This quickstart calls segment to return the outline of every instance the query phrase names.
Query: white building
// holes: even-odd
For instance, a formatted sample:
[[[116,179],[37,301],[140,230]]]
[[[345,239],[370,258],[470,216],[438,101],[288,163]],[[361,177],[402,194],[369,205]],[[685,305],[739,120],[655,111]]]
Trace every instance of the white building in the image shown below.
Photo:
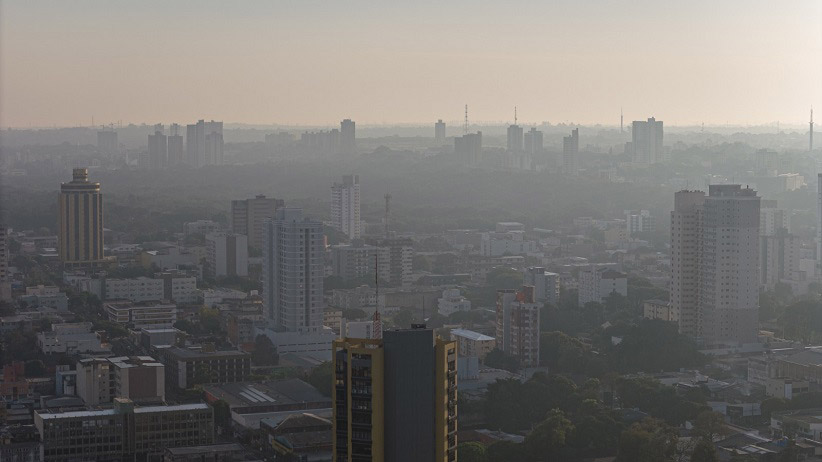
[[[358,321],[356,322],[345,322],[345,335],[342,337],[354,338],[369,339],[374,338],[374,325],[373,321]]]
[[[331,222],[333,227],[343,232],[351,239],[359,238],[361,234],[360,209],[360,184],[358,175],[344,175],[342,183],[334,183],[331,189]]]
[[[628,237],[632,236],[633,234],[641,232],[651,232],[655,231],[655,220],[648,210],[627,210],[624,211],[626,219],[626,232]]]
[[[579,306],[583,306],[587,303],[592,302],[603,303],[611,294],[615,293],[623,296],[627,296],[627,276],[608,267],[595,266],[591,266],[587,268],[579,271],[578,302]]]
[[[107,278],[104,281],[104,300],[111,300],[116,299],[129,300],[133,302],[154,301],[159,301],[164,299],[164,281],[160,279],[155,279],[144,277],[123,279]]]
[[[634,121],[632,127],[632,140],[631,144],[632,154],[632,159],[634,163],[647,165],[659,162],[663,160],[663,122],[651,117],[644,121]]]
[[[457,341],[457,352],[459,357],[477,357],[479,361],[483,361],[486,355],[496,347],[496,338],[466,329],[451,329],[451,340]]]
[[[239,276],[243,277],[248,276],[248,244],[247,237],[239,234],[225,233],[211,234],[206,236],[207,252],[207,272],[212,277]]]
[[[481,255],[495,257],[506,255],[525,255],[537,252],[537,242],[525,239],[525,233],[522,231],[509,231],[507,232],[493,232],[483,233],[481,237],[480,250]]]
[[[540,310],[541,305],[535,302],[533,287],[525,286],[519,290],[509,289],[497,290],[496,323],[496,335],[497,347],[507,354],[518,359],[521,365],[527,367],[535,367],[539,365]]]
[[[104,353],[110,351],[110,346],[102,344],[98,334],[92,331],[92,324],[89,322],[81,322],[77,323],[72,323],[52,324],[51,330],[37,333],[37,344],[39,349],[46,354],[66,354],[70,355],[86,353]]]
[[[523,270],[523,285],[532,286],[535,288],[535,301],[542,303],[548,303],[555,306],[559,303],[560,281],[560,275],[556,273],[546,271],[544,267],[530,267]]]
[[[789,213],[785,210],[777,208],[777,200],[761,200],[760,215],[760,235],[765,236],[775,236],[780,229],[784,229],[790,232],[790,218]]]
[[[669,301],[657,300],[646,300],[643,304],[643,317],[647,319],[653,319],[674,322],[679,322],[679,315]]]
[[[803,293],[813,278],[813,272],[809,275],[801,270],[801,241],[799,237],[788,233],[784,228],[772,235],[760,235],[759,264],[760,287],[766,290],[773,290],[779,282],[788,284],[796,294]]]
[[[471,311],[471,302],[463,296],[461,294],[459,289],[455,288],[443,290],[442,297],[438,299],[438,312],[444,316],[449,316],[454,313],[464,311]]]
[[[104,304],[104,309],[110,321],[136,329],[147,328],[171,328],[177,320],[177,308],[175,304],[146,302],[138,304],[127,302],[112,302]]]

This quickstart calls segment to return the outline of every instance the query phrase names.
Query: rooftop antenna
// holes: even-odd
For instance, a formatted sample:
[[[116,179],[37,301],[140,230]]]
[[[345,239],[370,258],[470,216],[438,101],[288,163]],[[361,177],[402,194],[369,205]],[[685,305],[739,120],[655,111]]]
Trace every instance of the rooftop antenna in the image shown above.
[[[372,327],[373,331],[373,338],[378,339],[382,339],[382,328],[380,315],[379,308],[379,273],[378,269],[379,265],[379,255],[375,253],[375,288],[376,304],[375,311],[373,317]]]
[[[390,205],[390,201],[392,197],[390,193],[386,193],[384,196],[385,204],[384,230],[386,239],[389,237],[389,219]]]
[[[464,134],[467,134],[468,132],[468,106],[466,103],[465,108],[464,128]]]

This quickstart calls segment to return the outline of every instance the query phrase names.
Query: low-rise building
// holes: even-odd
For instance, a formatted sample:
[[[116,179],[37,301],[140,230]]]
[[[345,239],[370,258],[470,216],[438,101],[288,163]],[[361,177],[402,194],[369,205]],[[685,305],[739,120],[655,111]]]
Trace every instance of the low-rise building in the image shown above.
[[[78,323],[68,323],[52,324],[51,329],[37,334],[37,344],[39,349],[46,354],[66,354],[70,355],[86,353],[104,353],[110,351],[110,345],[102,343],[99,334],[92,331],[92,322],[80,322]]]
[[[507,354],[518,359],[521,365],[527,367],[535,367],[539,365],[540,310],[542,306],[535,302],[533,286],[524,286],[520,289],[505,289],[497,291],[496,322],[496,335],[497,347]]]
[[[333,331],[338,334],[342,333],[341,332],[342,324],[342,310],[326,309],[323,313],[323,326],[330,328]],[[2,318],[0,318],[0,325],[2,325]]]
[[[591,302],[602,303],[612,294],[618,294],[623,296],[627,296],[627,276],[624,274],[607,267],[599,266],[591,266],[583,270],[580,270],[579,275],[578,300],[579,306],[583,306],[587,303]]]
[[[214,419],[212,407],[204,403],[160,406],[135,407],[132,401],[122,398],[116,398],[112,409],[63,412],[64,413],[35,412],[34,422],[41,439],[43,460],[63,462],[82,460],[151,460],[162,455],[167,448],[212,444],[214,440]]]
[[[51,286],[37,285],[39,286],[26,287],[26,294],[19,297],[20,302],[24,303],[31,308],[39,308],[43,307],[50,308],[60,311],[64,311],[68,310],[68,299],[65,293],[61,292],[57,286]]]
[[[530,267],[523,270],[523,285],[533,286],[535,290],[535,301],[542,303],[548,303],[557,307],[559,301],[560,283],[560,278],[559,274],[547,271],[542,267]]]
[[[643,304],[643,317],[647,319],[654,319],[666,321],[677,322],[679,321],[679,316],[678,312],[669,301],[659,300],[653,299],[655,300],[646,300]]]
[[[350,244],[342,244],[331,246],[332,274],[345,280],[351,280],[365,277],[371,275],[372,280],[376,270],[380,279],[387,282],[390,278],[390,262],[389,249],[385,247],[380,247],[364,244],[362,240],[356,239]]]
[[[126,398],[139,403],[161,403],[165,401],[165,379],[164,366],[152,357],[148,356],[136,356],[132,357],[98,358],[81,359],[77,363],[76,387],[78,396],[89,406],[112,402],[116,398]]]
[[[456,341],[457,347],[457,352],[459,357],[476,357],[479,361],[483,361],[486,355],[496,347],[496,338],[466,329],[452,329],[450,332],[451,336],[451,340]]]
[[[442,297],[438,299],[438,312],[444,316],[449,316],[454,313],[471,310],[471,301],[461,295],[460,290],[456,288],[451,288],[443,291]]]
[[[177,306],[171,303],[151,302],[134,303],[127,301],[116,301],[105,303],[104,309],[108,316],[109,320],[135,329],[148,328],[170,328],[178,320],[177,315]]]
[[[0,383],[0,398],[9,402],[24,398],[30,398],[32,391],[30,385],[25,376],[25,363],[21,361],[3,365],[3,377]]]
[[[795,437],[802,437],[817,441],[822,438],[822,409],[806,409],[790,411],[776,411],[771,414],[770,430],[776,436],[786,436],[795,432]]]
[[[210,344],[204,348],[199,350],[183,348],[175,346],[158,349],[158,355],[166,370],[166,380],[169,385],[181,389],[187,389],[199,384],[241,382],[247,379],[250,373],[251,365],[250,354],[237,350],[217,351]]]
[[[480,254],[484,256],[493,257],[497,257],[505,255],[527,255],[537,252],[537,241],[526,240],[524,231],[511,231],[507,232],[491,232],[482,234],[480,246]]]
[[[377,305],[377,297],[375,289],[367,285],[363,285],[352,289],[334,289],[332,292],[332,298],[331,305],[342,310],[359,309],[367,311],[373,311]]]
[[[280,455],[284,457],[292,457],[302,460],[320,461],[332,459],[332,422],[328,419],[309,413],[293,414],[278,422],[273,419],[261,419],[260,428],[268,437],[268,441],[272,448]]]
[[[164,281],[160,279],[154,279],[146,277],[120,279],[114,278],[105,278],[103,281],[103,300],[128,300],[133,302],[156,301],[164,300]]]

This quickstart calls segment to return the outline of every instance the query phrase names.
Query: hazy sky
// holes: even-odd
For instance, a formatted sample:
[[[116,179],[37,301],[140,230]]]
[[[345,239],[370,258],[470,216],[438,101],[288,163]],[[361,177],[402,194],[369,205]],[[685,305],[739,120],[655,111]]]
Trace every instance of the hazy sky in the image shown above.
[[[712,0],[668,1],[651,0],[455,1],[358,2],[264,1],[3,1],[0,13],[0,125],[5,126],[69,126],[111,122],[188,123],[201,118],[250,123],[335,124],[348,116],[360,124],[459,121],[467,102],[472,121],[511,121],[516,104],[521,123],[562,122],[618,124],[621,105],[628,120],[655,116],[668,124],[806,122],[810,104],[817,106],[822,121],[822,0]]]

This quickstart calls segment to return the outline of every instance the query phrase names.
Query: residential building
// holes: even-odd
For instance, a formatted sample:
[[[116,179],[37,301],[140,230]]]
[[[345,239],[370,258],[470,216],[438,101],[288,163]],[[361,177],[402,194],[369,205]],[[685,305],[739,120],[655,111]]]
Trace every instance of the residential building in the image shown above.
[[[377,298],[375,289],[367,285],[363,285],[352,289],[333,289],[332,294],[331,305],[342,310],[357,309],[362,309],[366,311],[373,311],[377,305]]]
[[[200,295],[197,285],[197,278],[190,273],[178,271],[165,271],[154,276],[162,280],[164,293],[163,300],[171,300],[178,304],[194,304],[198,302]]]
[[[484,361],[486,355],[496,348],[496,338],[466,329],[452,329],[450,332],[451,336],[451,340],[456,342],[458,355],[460,357],[477,357],[480,361]]]
[[[100,265],[104,259],[103,216],[103,204],[100,183],[91,183],[88,178],[88,170],[84,168],[75,168],[73,172],[72,182],[62,183],[58,201],[59,211],[58,254],[66,267],[91,267]]]
[[[777,208],[777,200],[761,200],[760,207],[760,235],[765,236],[775,236],[780,229],[784,229],[790,232],[790,214],[785,210]]]
[[[626,228],[627,236],[630,237],[637,233],[650,233],[656,231],[655,220],[648,210],[625,210],[626,224]]]
[[[758,330],[758,312],[760,240],[759,231],[760,199],[754,190],[736,185],[710,185],[708,197],[698,191],[683,191],[675,194],[675,207],[672,213],[672,248],[671,252],[672,270],[671,297],[672,305],[680,316],[680,331],[701,340],[709,345],[755,343]]]
[[[360,203],[360,190],[359,175],[344,175],[341,183],[333,183],[331,190],[331,223],[333,227],[343,232],[351,239],[358,239],[361,234]]]
[[[11,285],[10,276],[8,270],[8,261],[9,253],[7,245],[8,229],[0,223],[0,301],[11,301]]]
[[[537,367],[539,363],[540,311],[542,306],[535,299],[535,291],[533,286],[524,286],[520,289],[505,289],[497,290],[496,317],[496,334],[497,348],[518,360],[523,367]]]
[[[537,154],[542,152],[543,148],[543,132],[539,131],[532,127],[529,131],[524,134],[524,149],[526,153],[531,155],[532,157]]]
[[[627,276],[608,267],[598,266],[590,266],[579,271],[578,302],[579,306],[583,306],[588,302],[604,303],[611,294],[618,294],[624,297],[627,296]]]
[[[135,303],[126,301],[113,301],[104,304],[104,309],[110,321],[135,329],[148,328],[170,328],[178,320],[177,315],[177,306],[171,303],[157,302],[152,301],[148,302]]]
[[[563,137],[563,171],[566,175],[575,176],[579,174],[579,128],[572,129],[571,135]]]
[[[173,346],[166,348],[158,349],[158,357],[165,366],[167,384],[178,389],[186,389],[200,384],[241,382],[247,380],[250,373],[250,355],[244,352],[235,350],[219,351],[214,350],[213,345],[207,345],[199,350],[190,349]]]
[[[15,361],[11,363],[3,365],[3,376],[0,382],[0,398],[7,402],[15,401],[19,399],[30,398],[33,388],[30,383],[26,380],[25,371],[25,363],[22,361]]]
[[[471,133],[463,135],[464,136],[454,138],[455,146],[454,152],[457,160],[466,165],[475,165],[482,159],[482,132],[479,131],[475,134]]]
[[[813,275],[807,275],[800,269],[801,251],[801,241],[799,237],[789,233],[783,228],[773,235],[760,235],[759,270],[760,288],[767,290],[773,290],[779,282],[791,285],[792,289],[798,289],[803,282],[807,283],[813,279]],[[796,290],[797,294],[801,290]]]
[[[272,419],[263,419],[260,423],[260,428],[268,437],[268,443],[279,455],[296,457],[302,460],[332,460],[333,435],[332,431],[333,427],[331,420],[309,413],[292,414],[278,422]]]
[[[663,122],[651,117],[644,121],[634,121],[632,125],[632,140],[631,145],[633,150],[632,155],[632,159],[634,163],[647,165],[659,162],[663,160]]]
[[[67,462],[81,460],[150,460],[161,456],[167,448],[208,444],[214,443],[214,418],[212,408],[205,403],[164,406],[135,407],[133,402],[124,398],[115,398],[113,408],[109,409],[55,413],[35,411],[34,422],[43,445],[42,456],[45,461]]]
[[[248,276],[248,241],[247,236],[241,234],[227,233],[220,233],[206,235],[207,256],[206,261],[207,274],[212,278],[223,277],[244,277]]]
[[[224,161],[223,157],[224,151],[223,128],[223,122],[220,122],[199,120],[196,124],[191,124],[187,125],[186,138],[186,162],[193,167],[201,167],[209,165],[221,165]]]
[[[331,246],[332,274],[345,280],[361,279],[369,276],[373,280],[376,271],[380,279],[386,282],[390,280],[390,250],[385,247],[378,247],[365,244],[360,239],[356,239],[350,244],[340,244]]]
[[[523,231],[510,231],[508,232],[491,232],[483,233],[481,237],[480,250],[480,255],[488,257],[497,257],[507,255],[526,255],[537,251],[537,241],[527,240]]]
[[[76,388],[77,394],[89,407],[111,402],[116,398],[126,398],[139,403],[163,403],[165,399],[165,374],[163,365],[150,356],[128,356],[110,358],[89,358],[79,360],[76,365]]]
[[[560,276],[556,273],[546,271],[544,267],[529,267],[523,270],[523,285],[529,286],[533,286],[535,291],[535,301],[541,303],[547,303],[557,307],[559,301],[560,283]]]
[[[163,132],[163,124],[157,124],[153,135],[148,135],[148,169],[154,170],[165,169],[168,165],[168,146],[167,137]]]
[[[248,245],[258,250],[262,250],[263,246],[264,230],[264,226],[266,221],[273,218],[277,209],[284,206],[284,201],[280,199],[268,198],[264,195],[258,195],[253,199],[231,200],[231,229],[234,234],[240,234],[248,237]]]
[[[58,323],[52,324],[50,330],[37,333],[37,344],[39,349],[46,354],[60,354],[73,355],[87,353],[105,353],[110,351],[110,345],[102,343],[99,334],[92,331],[92,322],[80,322],[76,323]]]
[[[352,155],[356,153],[356,123],[350,119],[345,119],[341,121],[339,135],[340,133],[340,152],[343,154],[347,154]]]
[[[345,322],[344,327],[344,331],[341,335],[341,337],[364,339],[368,339],[375,338],[376,331],[375,330],[374,321],[369,320],[367,321],[359,321]]]
[[[167,152],[168,166],[175,167],[184,164],[184,144],[183,137],[180,133],[180,126],[176,123],[169,126],[169,134],[167,138]]]
[[[160,301],[165,299],[164,294],[164,281],[160,279],[155,279],[144,277],[139,277],[127,279],[107,278],[102,280],[103,292],[101,299],[106,300],[115,300],[113,299],[128,300],[133,302],[154,301]]]
[[[406,287],[412,285],[414,282],[412,271],[412,266],[414,254],[414,242],[410,238],[394,237],[378,238],[369,240],[368,243],[375,246],[388,249],[388,272],[389,276],[387,281],[390,286],[397,287]]]
[[[434,130],[434,138],[435,142],[440,143],[440,144],[444,142],[446,137],[446,124],[440,119],[435,123]]]
[[[444,316],[449,316],[454,313],[458,312],[469,311],[471,310],[471,301],[461,295],[459,288],[452,288],[443,290],[442,297],[438,299],[438,312]]]
[[[519,126],[514,124],[509,126],[507,130],[507,150],[511,152],[519,152],[523,151],[523,128]]]
[[[58,311],[68,311],[68,296],[56,286],[48,286],[40,285],[35,286],[25,287],[26,294],[19,297],[19,301],[24,302],[30,308],[44,308],[42,307],[52,308]]]
[[[384,331],[381,339],[341,339],[333,341],[333,368],[335,376],[335,391],[333,395],[334,461],[383,461],[406,462],[428,460],[445,462],[456,460],[457,432],[456,386],[457,362],[456,343],[435,338],[434,331],[418,324],[410,329]]]
[[[267,222],[263,256],[263,282],[264,312],[271,326],[278,331],[309,333],[322,331],[324,262],[324,239],[322,223],[303,217],[302,208],[282,208],[276,211],[274,219]]]
[[[191,222],[187,222],[183,224],[183,232],[185,236],[188,236],[196,234],[201,234],[204,236],[210,234],[222,232],[222,226],[221,224],[211,220],[198,220]],[[237,233],[241,235],[245,233]]]
[[[667,301],[652,299],[654,300],[646,300],[643,304],[643,317],[647,319],[654,319],[679,323],[679,313],[674,308],[671,302]]]

